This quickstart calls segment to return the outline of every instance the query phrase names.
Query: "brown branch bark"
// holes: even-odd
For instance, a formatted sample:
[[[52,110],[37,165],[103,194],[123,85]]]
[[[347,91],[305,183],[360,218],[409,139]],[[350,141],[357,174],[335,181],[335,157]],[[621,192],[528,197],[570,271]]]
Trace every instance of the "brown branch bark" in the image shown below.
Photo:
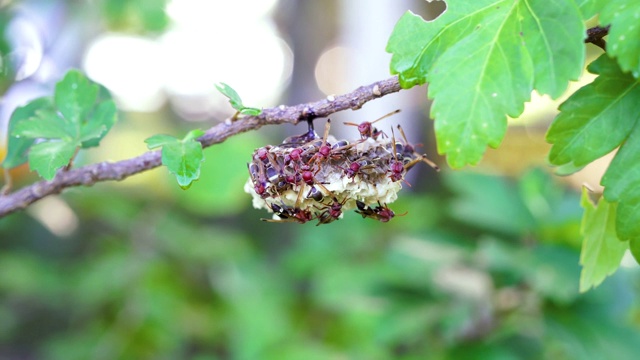
[[[397,76],[368,85],[360,87],[350,93],[331,97],[320,101],[292,106],[282,106],[266,109],[259,115],[246,117],[231,122],[225,121],[207,130],[205,134],[198,139],[205,148],[221,142],[234,135],[252,130],[256,130],[265,125],[271,125],[287,123],[297,124],[301,120],[317,117],[325,117],[337,112],[349,109],[356,110],[369,101],[401,90]],[[115,162],[103,162],[69,170],[60,170],[52,181],[40,181],[10,194],[0,196],[0,218],[17,211],[24,209],[33,203],[47,196],[59,193],[70,187],[81,186],[90,186],[98,182],[114,180],[121,180],[144,171],[152,169],[161,165],[161,155],[159,151],[150,151],[134,158]]]

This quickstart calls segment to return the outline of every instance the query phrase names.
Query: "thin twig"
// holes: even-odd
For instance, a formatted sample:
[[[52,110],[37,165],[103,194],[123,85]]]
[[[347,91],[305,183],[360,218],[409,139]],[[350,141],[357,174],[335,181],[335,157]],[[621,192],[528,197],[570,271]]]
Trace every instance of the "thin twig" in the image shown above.
[[[258,116],[247,116],[232,122],[223,122],[211,128],[198,140],[206,147],[222,142],[231,136],[252,130],[256,130],[265,125],[271,125],[287,123],[297,124],[299,121],[317,117],[325,117],[337,112],[349,109],[356,110],[369,101],[401,90],[397,77],[393,77],[366,86],[362,86],[350,93],[314,102],[292,106],[282,106],[266,109]],[[24,208],[46,196],[59,193],[70,187],[81,186],[90,186],[98,182],[114,180],[122,180],[130,176],[152,169],[161,165],[161,156],[159,151],[150,151],[134,158],[115,162],[103,162],[65,171],[59,171],[54,179],[50,181],[40,181],[8,195],[0,196],[0,218]]]
[[[601,48],[606,51],[606,43],[603,38],[609,33],[610,26],[603,27],[597,26],[592,28],[587,29],[587,38],[585,39],[585,43],[591,43]]]

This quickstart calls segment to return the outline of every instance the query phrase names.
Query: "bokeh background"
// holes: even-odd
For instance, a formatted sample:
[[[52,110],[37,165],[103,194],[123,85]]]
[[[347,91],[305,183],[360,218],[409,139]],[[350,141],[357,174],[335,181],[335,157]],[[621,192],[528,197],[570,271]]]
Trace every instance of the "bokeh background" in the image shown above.
[[[28,210],[0,219],[0,359],[529,359],[552,358],[591,359],[635,359],[640,350],[640,280],[635,262],[626,256],[620,270],[600,287],[585,294],[578,293],[580,233],[579,187],[586,182],[596,190],[606,159],[569,178],[557,178],[546,165],[544,134],[559,102],[534,94],[522,118],[511,121],[508,135],[499,150],[489,150],[480,166],[460,171],[448,171],[445,160],[434,155],[434,140],[424,86],[377,99],[358,110],[335,114],[331,131],[341,137],[357,138],[357,130],[341,122],[371,120],[398,108],[403,112],[381,123],[382,130],[398,123],[445,169],[438,174],[426,166],[416,167],[393,209],[406,214],[385,225],[349,212],[341,220],[325,226],[263,223],[266,212],[252,209],[250,197],[241,190],[248,176],[246,166],[254,149],[304,131],[303,125],[269,127],[235,137],[206,150],[201,179],[184,192],[164,168],[123,180],[70,190],[34,204]],[[54,85],[70,67],[79,68],[110,89],[120,108],[120,121],[97,149],[81,152],[78,164],[129,158],[146,151],[143,139],[158,133],[181,135],[194,128],[208,129],[233,113],[213,84],[222,80],[235,88],[248,106],[265,107],[314,101],[389,77],[385,44],[395,22],[408,8],[431,19],[444,9],[443,2],[339,0],[222,0],[1,0],[0,5],[0,160],[6,151],[6,126],[12,109],[36,97],[51,94]],[[11,171],[18,187],[38,180],[25,166]],[[591,80],[587,74],[573,88]],[[590,58],[599,50],[589,47]]]

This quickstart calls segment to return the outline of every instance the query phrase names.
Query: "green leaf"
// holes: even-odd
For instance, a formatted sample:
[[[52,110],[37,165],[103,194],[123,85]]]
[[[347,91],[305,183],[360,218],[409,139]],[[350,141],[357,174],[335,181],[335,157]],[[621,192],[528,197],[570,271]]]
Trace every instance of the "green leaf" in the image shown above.
[[[596,15],[609,0],[576,0],[576,4],[579,8],[585,21],[591,18]]]
[[[36,111],[35,116],[23,121],[16,125],[11,134],[12,136],[23,137],[34,139],[40,138],[49,139],[62,139],[71,140],[75,136],[73,127],[60,117],[55,110],[49,109]]]
[[[451,4],[443,14],[434,21],[426,23],[420,16],[408,11],[400,18],[393,31],[387,44],[386,51],[392,54],[390,73],[399,75],[399,81],[403,88],[409,88],[426,82],[426,77],[437,58],[451,45],[456,43],[473,31],[473,27],[492,11],[494,0],[482,0],[480,1],[467,2],[464,7]]]
[[[640,183],[636,182],[628,189],[624,193],[621,199],[618,203],[616,223],[616,229],[618,237],[623,240],[640,240]]]
[[[525,46],[532,60],[534,68],[534,88],[541,94],[548,94],[551,98],[555,99],[562,95],[567,88],[569,80],[576,80],[581,76],[585,59],[585,45],[583,41],[586,30],[580,11],[571,1],[550,1],[530,0],[528,1],[519,1],[519,10],[523,12],[522,29]]]
[[[608,2],[602,11],[599,18],[600,23],[604,26],[611,25],[607,39],[607,43],[606,48],[609,55],[616,58],[622,70],[626,72],[630,71],[635,78],[640,78],[640,43],[638,40],[640,37],[640,2],[636,1],[620,0],[613,0]]]
[[[82,147],[85,148],[98,146],[100,142],[117,121],[117,109],[115,103],[111,100],[107,100],[98,104],[97,106],[88,119],[81,127],[81,135]]]
[[[12,143],[21,145],[10,145],[11,150],[10,165],[14,166],[24,162],[27,149],[31,146],[28,157],[32,169],[36,169],[41,176],[50,179],[55,175],[55,171],[64,164],[59,164],[62,159],[70,160],[69,156],[73,156],[77,147],[88,147],[97,146],[101,140],[117,121],[117,109],[106,89],[88,80],[83,74],[76,70],[71,70],[65,76],[63,80],[57,83],[54,97],[55,109],[52,105],[50,100],[39,99],[22,110],[18,108],[15,119],[10,127],[10,133],[13,139]],[[46,139],[37,145],[33,145],[35,139]],[[54,151],[62,151],[58,155]]]
[[[160,134],[151,137],[145,140],[149,149],[153,149],[158,147],[162,147],[162,163],[175,175],[179,185],[182,189],[187,189],[191,186],[192,182],[199,179],[201,163],[204,161],[204,157],[201,143],[195,139],[205,133],[201,130],[197,129],[191,131],[181,140],[172,136]]]
[[[200,129],[194,129],[187,133],[185,137],[183,139],[184,142],[194,140],[201,136],[205,134],[205,132]]]
[[[584,209],[584,213],[582,221],[581,232],[584,238],[580,258],[580,262],[583,267],[580,278],[580,291],[584,292],[591,288],[599,285],[608,276],[614,273],[618,268],[623,255],[629,247],[628,243],[618,240],[616,233],[616,204],[610,203],[603,199],[598,202],[597,206],[590,200],[588,190],[583,189],[581,204]]]
[[[163,30],[167,27],[169,20],[166,10],[168,0],[105,0],[101,1],[103,9],[102,14],[105,17],[108,24],[112,29],[129,32],[133,31],[140,32],[146,31],[153,32],[158,32]]]
[[[255,116],[259,115],[261,113],[261,109],[246,107],[241,110],[240,109],[240,113],[245,114],[243,115]]]
[[[559,166],[554,169],[554,173],[559,176],[567,176],[575,173],[583,169],[586,166],[577,166],[571,162],[570,163],[564,164]]]
[[[429,81],[429,97],[434,99],[430,114],[434,118],[439,152],[446,155],[451,166],[456,167],[478,163],[487,146],[497,147],[504,136],[506,129],[506,115],[513,117],[520,116],[533,88],[557,98],[565,89],[569,80],[579,78],[584,60],[584,26],[579,9],[573,2],[551,1],[484,0],[480,1],[451,3],[444,14],[432,22],[426,22],[410,13],[405,14],[397,24],[387,46],[387,51],[392,52],[391,73],[397,73],[403,88]]]
[[[71,123],[78,124],[87,117],[97,99],[99,87],[93,83],[77,70],[70,70],[61,81],[56,84],[54,97],[56,106],[65,119]]]
[[[618,202],[616,225],[618,237],[623,240],[640,240],[640,168],[638,164],[640,161],[640,126],[636,125],[630,135],[625,142],[620,148],[603,177],[601,183],[605,186],[604,195],[605,199],[610,202]]]
[[[228,98],[230,103],[234,109],[238,110],[238,111],[242,110],[243,106],[242,101],[238,93],[231,87],[225,83],[221,82],[221,83],[215,85],[218,91]]]
[[[179,142],[180,140],[172,136],[168,135],[160,134],[158,134],[153,136],[146,139],[145,142],[146,143],[148,148],[150,149],[154,149],[165,145],[168,144]]]
[[[180,187],[184,189],[188,189],[193,181],[197,180],[200,175],[200,166],[204,159],[201,143],[192,140],[191,141],[172,143],[164,145],[162,151],[162,163],[168,168],[171,173],[175,174],[177,180]]]
[[[58,169],[67,165],[75,153],[78,144],[62,141],[50,141],[48,142],[43,142],[33,145],[29,152],[29,164],[31,169],[37,171],[45,180],[52,180],[55,176]]]
[[[231,105],[234,109],[243,114],[248,115],[255,116],[260,114],[262,110],[255,108],[247,107],[243,105],[241,98],[235,90],[225,83],[220,83],[215,85],[218,91],[228,98]]]
[[[635,258],[636,262],[640,264],[640,238],[635,238],[630,240],[629,247],[630,251],[634,258]]]
[[[9,169],[20,165],[24,163],[28,160],[27,154],[28,150],[34,142],[35,140],[31,138],[20,137],[12,135],[19,124],[35,116],[37,111],[52,108],[53,104],[49,98],[38,98],[21,107],[18,107],[13,113],[10,118],[8,132],[10,135],[8,139],[7,149],[7,154],[2,163],[2,167]]]
[[[549,161],[554,165],[560,166],[571,164],[577,167],[581,167],[610,152],[621,144],[628,136],[640,116],[640,83],[630,75],[622,72],[615,61],[610,58],[605,54],[601,56],[588,67],[589,71],[599,75],[594,82],[585,86],[576,92],[560,106],[560,113],[550,127],[546,136],[546,140],[553,145],[549,154]]]

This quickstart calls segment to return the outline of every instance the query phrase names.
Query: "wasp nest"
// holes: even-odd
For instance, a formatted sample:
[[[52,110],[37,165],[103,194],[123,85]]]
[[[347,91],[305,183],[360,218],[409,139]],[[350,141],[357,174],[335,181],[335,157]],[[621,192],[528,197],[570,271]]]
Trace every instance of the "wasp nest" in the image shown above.
[[[303,223],[318,219],[318,225],[329,223],[342,217],[344,211],[353,209],[364,217],[369,217],[385,223],[396,215],[387,205],[396,200],[406,172],[419,162],[425,162],[437,170],[437,166],[423,155],[416,152],[415,148],[407,141],[401,126],[397,126],[402,136],[402,141],[396,141],[392,128],[392,138],[372,126],[373,122],[364,122],[360,124],[346,123],[357,126],[361,136],[357,141],[338,140],[328,134],[330,126],[328,121],[323,138],[319,138],[311,127],[307,134],[286,138],[282,144],[275,146],[269,145],[256,149],[248,166],[250,177],[245,186],[245,191],[253,196],[253,207],[264,208],[274,213],[274,219],[262,219],[275,222],[292,221]],[[381,118],[377,121],[397,112],[396,111]]]

